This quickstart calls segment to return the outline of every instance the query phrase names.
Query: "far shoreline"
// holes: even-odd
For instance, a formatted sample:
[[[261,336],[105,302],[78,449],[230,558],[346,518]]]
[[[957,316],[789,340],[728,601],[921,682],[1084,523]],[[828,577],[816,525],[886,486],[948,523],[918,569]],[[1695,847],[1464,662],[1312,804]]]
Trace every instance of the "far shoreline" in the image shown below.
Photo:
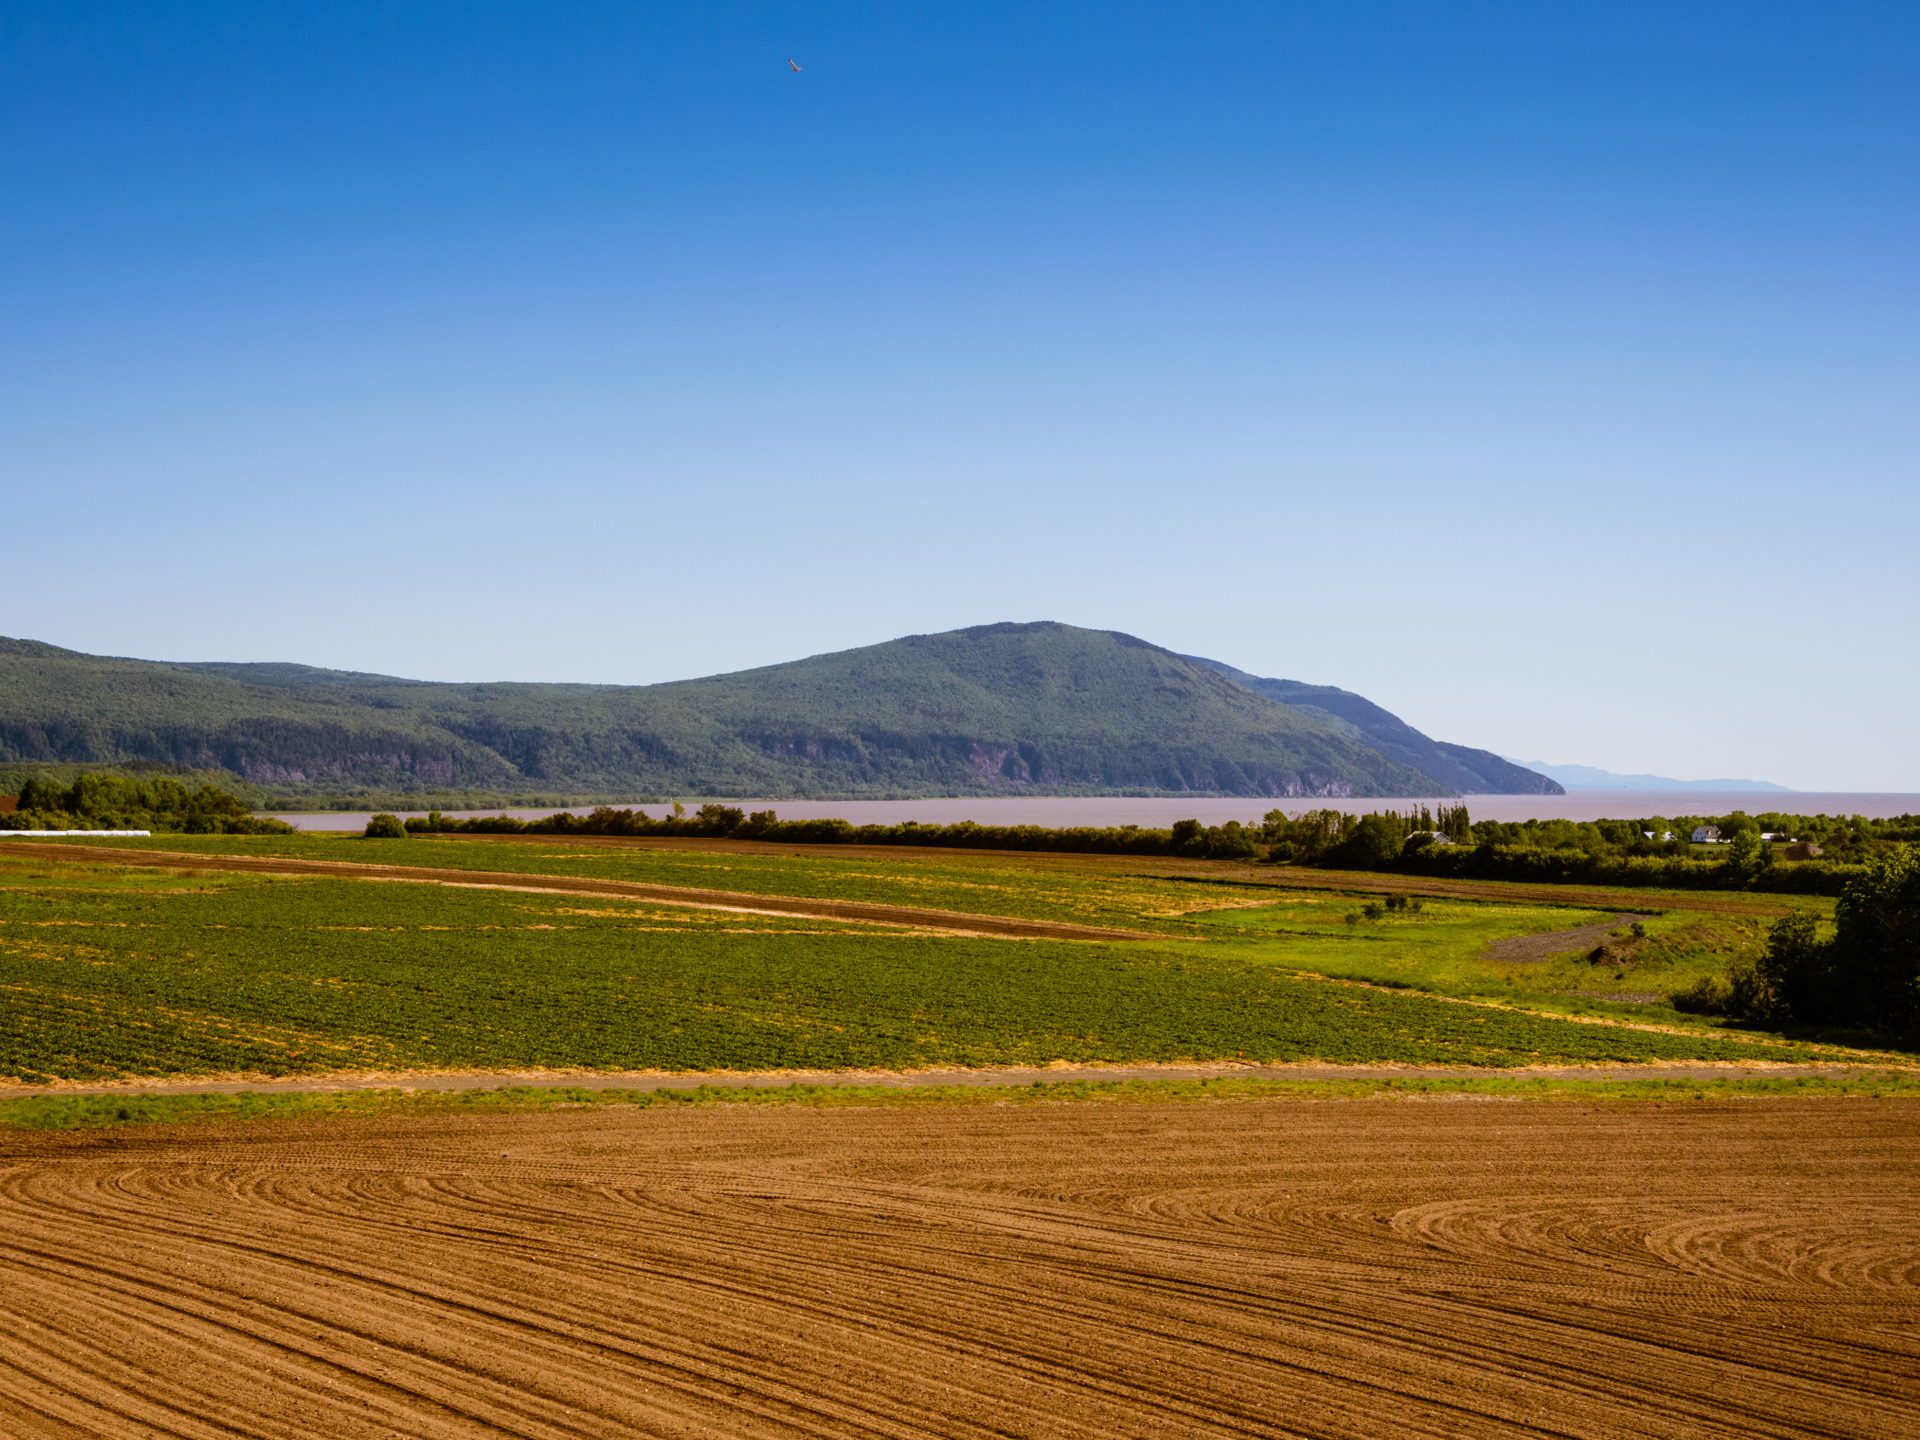
[[[1293,815],[1324,807],[1354,814],[1465,803],[1475,820],[1568,820],[1723,815],[1739,810],[1754,813],[1857,815],[1877,818],[1920,813],[1920,794],[1897,792],[1606,791],[1547,795],[1470,795],[1462,797],[975,796],[880,800],[687,798],[680,801],[689,811],[703,803],[719,803],[751,811],[773,809],[784,819],[842,818],[854,824],[953,824],[969,820],[988,825],[1167,827],[1180,819],[1195,818],[1209,824],[1256,822],[1275,807]],[[363,828],[373,811],[261,811],[302,831],[356,830]],[[510,816],[524,821],[568,811],[584,814],[596,806],[586,803],[564,806],[443,809],[445,816]],[[672,801],[613,806],[640,810],[655,817],[670,813]],[[400,817],[426,816],[427,810],[398,810]]]

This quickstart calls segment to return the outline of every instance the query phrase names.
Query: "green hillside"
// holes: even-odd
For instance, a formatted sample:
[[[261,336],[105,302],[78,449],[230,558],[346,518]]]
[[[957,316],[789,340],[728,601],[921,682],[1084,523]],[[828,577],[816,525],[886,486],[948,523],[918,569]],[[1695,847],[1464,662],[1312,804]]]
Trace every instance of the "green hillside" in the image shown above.
[[[168,663],[89,656],[27,641],[0,641],[0,762],[153,763],[230,772],[281,796],[351,790],[747,796],[1144,792],[1255,795],[1437,794],[1457,789],[1370,744],[1346,724],[1261,697],[1214,669],[1126,635],[1045,623],[995,625],[901,640],[728,675],[642,687],[535,684],[442,684],[284,664]]]
[[[1253,692],[1309,714],[1398,761],[1431,776],[1450,790],[1465,794],[1564,794],[1564,788],[1556,781],[1507,760],[1489,751],[1436,741],[1363,696],[1336,687],[1254,676],[1218,661],[1189,657],[1222,673]]]

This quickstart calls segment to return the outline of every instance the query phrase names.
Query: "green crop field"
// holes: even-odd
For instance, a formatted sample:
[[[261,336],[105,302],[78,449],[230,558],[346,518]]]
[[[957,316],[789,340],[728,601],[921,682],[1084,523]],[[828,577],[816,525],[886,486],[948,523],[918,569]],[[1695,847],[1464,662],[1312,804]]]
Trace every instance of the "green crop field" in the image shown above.
[[[1190,909],[1192,889],[1056,865],[1031,894],[1016,856],[997,866],[945,866],[910,856],[824,858],[558,847],[407,840],[390,847],[412,865],[432,854],[469,868],[608,867],[584,872],[790,894],[831,894],[1006,913],[1132,921],[1159,914],[1167,938],[1123,943],[995,940],[664,906],[646,902],[337,879],[150,870],[91,861],[77,845],[72,863],[0,853],[0,1073],[21,1081],[224,1073],[291,1075],[357,1069],[788,1069],[1231,1059],[1482,1064],[1809,1058],[1811,1049],[1759,1037],[1630,1029],[1302,977],[1305,952],[1330,945],[1379,950],[1387,921],[1350,925],[1324,917],[1363,902],[1326,896],[1321,921],[1302,904],[1167,919],[1168,888]],[[1421,912],[1405,929],[1434,959],[1478,953],[1488,939],[1584,923],[1587,912],[1464,903]],[[377,842],[277,841],[300,855],[382,858]],[[261,854],[258,839],[166,840],[166,846]]]
[[[1079,857],[1025,857],[993,852],[844,854],[827,847],[794,855],[749,846],[673,849],[602,842],[419,836],[394,841],[307,835],[247,837],[166,835],[147,841],[100,841],[99,845],[214,854],[277,856],[467,870],[495,870],[738,891],[756,894],[883,903],[980,914],[1161,931],[1168,934],[1202,934],[1184,915],[1243,900],[1241,894],[1128,872]]]

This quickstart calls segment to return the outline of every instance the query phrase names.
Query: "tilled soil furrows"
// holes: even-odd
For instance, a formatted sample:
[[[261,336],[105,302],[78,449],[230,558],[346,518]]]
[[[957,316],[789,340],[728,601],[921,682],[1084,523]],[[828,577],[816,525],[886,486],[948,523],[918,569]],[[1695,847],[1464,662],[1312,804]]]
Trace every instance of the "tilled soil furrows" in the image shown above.
[[[251,1126],[0,1138],[0,1432],[12,1436],[1217,1436],[1911,1436],[1920,1429],[1920,1107],[1910,1102],[1829,1100],[1610,1106],[1379,1102],[811,1110],[711,1108],[257,1123]]]

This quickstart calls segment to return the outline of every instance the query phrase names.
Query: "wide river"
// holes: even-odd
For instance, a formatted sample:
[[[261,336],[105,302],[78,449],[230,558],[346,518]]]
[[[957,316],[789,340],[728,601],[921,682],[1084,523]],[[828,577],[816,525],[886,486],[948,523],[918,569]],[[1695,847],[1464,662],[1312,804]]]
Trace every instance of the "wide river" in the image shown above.
[[[1319,799],[1132,797],[960,797],[910,800],[725,800],[748,810],[773,808],[783,819],[844,818],[857,824],[978,822],[1003,825],[1164,827],[1189,816],[1213,825],[1230,820],[1255,821],[1275,807],[1294,815],[1314,808],[1334,808],[1354,813],[1461,802],[1416,798]],[[1474,819],[1585,819],[1724,814],[1735,811],[1882,817],[1920,813],[1920,793],[1637,791],[1587,791],[1558,796],[1468,796],[1464,801]],[[365,826],[369,812],[274,813],[301,830],[358,830]],[[558,812],[548,809],[448,811],[449,815],[509,815],[528,820]],[[666,813],[667,806],[638,806],[655,817]]]

